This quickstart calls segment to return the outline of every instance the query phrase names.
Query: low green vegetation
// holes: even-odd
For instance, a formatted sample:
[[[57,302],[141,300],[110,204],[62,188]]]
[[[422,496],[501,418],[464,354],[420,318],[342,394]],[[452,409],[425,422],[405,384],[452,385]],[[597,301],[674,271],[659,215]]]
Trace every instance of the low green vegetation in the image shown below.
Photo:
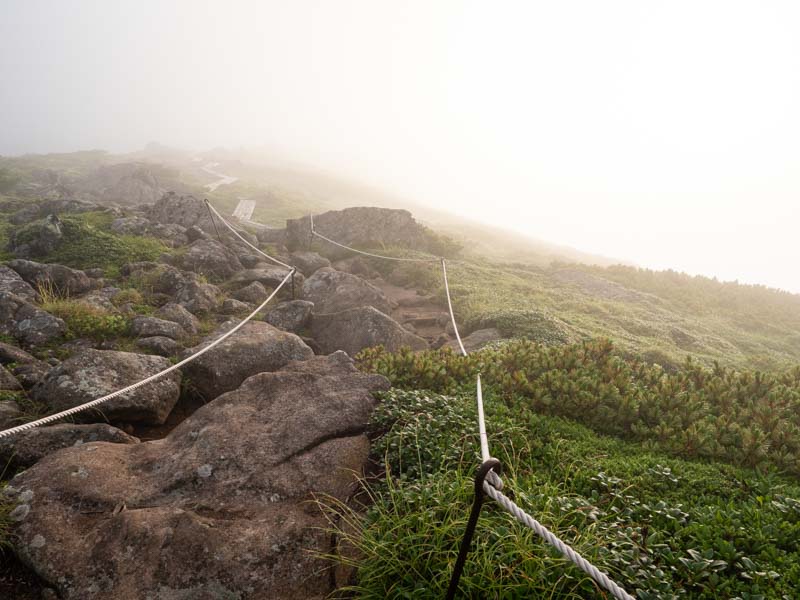
[[[107,230],[113,217],[109,212],[91,212],[74,215],[64,215],[62,219],[64,238],[54,252],[42,258],[43,262],[53,262],[80,269],[95,268],[104,268],[109,276],[116,276],[120,267],[125,263],[140,261],[153,261],[169,249],[153,237],[129,235],[118,235]]]
[[[110,313],[100,308],[94,307],[80,301],[65,299],[60,299],[42,303],[41,308],[46,311],[64,320],[68,329],[67,338],[89,338],[99,341],[113,339],[127,334],[130,327],[130,322],[128,318],[122,315]]]
[[[679,598],[794,598],[800,586],[800,485],[767,470],[760,473],[721,463],[684,461],[642,444],[597,435],[580,425],[521,406],[510,408],[501,395],[487,388],[486,409],[492,453],[503,462],[505,488],[522,507],[640,600]],[[443,598],[470,510],[474,468],[479,463],[473,394],[445,396],[427,392],[395,390],[385,394],[371,422],[374,458],[385,467],[385,476],[364,486],[369,501],[361,513],[337,504],[327,506],[338,535],[358,550],[340,561],[358,569],[357,584],[341,592],[363,598]],[[603,598],[595,583],[489,500],[484,508],[460,586],[463,598]]]

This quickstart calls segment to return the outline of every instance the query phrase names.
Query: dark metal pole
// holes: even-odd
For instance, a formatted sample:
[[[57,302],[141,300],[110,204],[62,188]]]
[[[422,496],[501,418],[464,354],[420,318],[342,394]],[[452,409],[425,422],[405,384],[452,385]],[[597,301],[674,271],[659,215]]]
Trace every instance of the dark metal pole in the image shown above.
[[[499,460],[493,458],[489,458],[478,468],[475,479],[475,494],[470,515],[450,582],[446,596],[446,600],[453,600],[458,587],[458,585],[475,530],[482,506],[484,496],[483,487],[483,483],[489,472],[493,470],[499,475],[501,468],[501,464]]]
[[[292,300],[296,300],[295,287],[295,273],[296,269],[293,268],[291,272],[291,282],[292,296]]]
[[[204,200],[210,216],[212,224],[213,224],[216,234],[220,243],[222,243],[221,237],[214,218],[213,212],[211,211],[210,204],[207,198]]]

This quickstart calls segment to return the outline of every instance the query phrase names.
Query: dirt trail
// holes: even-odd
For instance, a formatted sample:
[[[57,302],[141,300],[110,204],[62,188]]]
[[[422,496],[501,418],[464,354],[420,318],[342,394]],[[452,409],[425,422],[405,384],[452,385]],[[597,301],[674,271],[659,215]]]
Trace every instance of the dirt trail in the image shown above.
[[[449,321],[449,315],[446,308],[430,296],[419,295],[416,289],[402,287],[392,284],[381,279],[376,279],[371,282],[381,289],[390,301],[394,308],[390,316],[404,326],[410,325],[415,333],[432,343],[438,340],[441,335],[445,334],[445,328]]]

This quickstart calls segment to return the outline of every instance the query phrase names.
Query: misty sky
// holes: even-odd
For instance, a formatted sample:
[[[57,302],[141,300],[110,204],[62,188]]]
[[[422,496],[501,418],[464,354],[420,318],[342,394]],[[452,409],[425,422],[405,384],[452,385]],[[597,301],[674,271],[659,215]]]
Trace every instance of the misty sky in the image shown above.
[[[151,140],[188,148],[264,146],[303,162],[370,183],[420,202],[515,229],[543,239],[657,268],[671,268],[800,291],[798,228],[800,182],[800,2],[675,1],[541,2],[358,1],[313,2],[83,1],[3,0],[0,16],[0,154],[103,148],[115,151],[138,149]]]

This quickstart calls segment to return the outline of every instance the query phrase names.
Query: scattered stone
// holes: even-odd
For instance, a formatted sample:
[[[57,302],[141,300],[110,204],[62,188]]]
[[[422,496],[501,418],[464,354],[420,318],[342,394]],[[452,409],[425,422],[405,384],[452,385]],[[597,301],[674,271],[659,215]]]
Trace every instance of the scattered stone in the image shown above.
[[[34,360],[34,362],[25,363],[16,366],[12,371],[15,377],[20,383],[25,390],[30,390],[46,376],[51,367],[46,363],[42,361]]]
[[[27,430],[5,438],[0,438],[0,463],[7,464],[14,468],[28,468],[45,456],[64,448],[92,442],[106,442],[126,444],[134,444],[139,443],[138,438],[133,437],[114,427],[106,424],[74,424],[68,423],[39,427]]]
[[[204,399],[210,400],[225,392],[237,388],[246,378],[258,373],[278,370],[292,360],[306,360],[314,354],[296,335],[281,331],[267,323],[252,320],[246,324],[237,332],[203,355],[183,367],[183,372],[196,392]],[[199,345],[186,351],[185,355],[193,354],[219,337],[234,326],[235,322],[228,322],[211,334]]]
[[[27,302],[21,297],[5,292],[0,292],[0,333],[14,337],[29,347],[44,345],[63,336],[66,332],[66,325],[63,320],[54,316]]]
[[[241,263],[245,268],[255,268],[262,260],[260,256],[253,254],[242,254],[238,257]]]
[[[319,269],[303,283],[303,298],[313,302],[316,314],[325,313],[337,313],[348,309],[361,307],[370,306],[385,314],[391,312],[391,306],[385,294],[377,287],[357,276],[327,267]]]
[[[254,307],[250,304],[231,298],[227,298],[223,303],[221,309],[222,314],[233,315],[252,311]]]
[[[13,345],[1,342],[0,343],[0,364],[5,364],[12,363],[21,364],[34,363],[39,361],[35,357],[21,349]]]
[[[5,429],[13,426],[17,424],[22,414],[20,407],[14,400],[4,400],[0,402],[0,429]]]
[[[17,295],[29,302],[36,302],[38,299],[38,294],[34,288],[28,283],[14,270],[4,265],[0,265],[0,292],[5,292]]]
[[[296,267],[306,276],[310,276],[320,268],[330,267],[331,263],[328,259],[321,256],[318,253],[309,251],[298,251],[292,253],[290,259],[290,264]]]
[[[18,391],[22,389],[22,387],[18,380],[8,371],[2,366],[0,366],[0,391]]]
[[[232,297],[238,300],[256,305],[261,304],[270,295],[265,286],[258,281],[253,281],[253,282],[233,293]]]
[[[168,303],[161,307],[155,312],[155,317],[176,323],[182,327],[188,334],[196,334],[198,330],[200,323],[196,317],[180,304],[172,303]]]
[[[104,277],[104,270],[101,268],[91,268],[84,271],[89,278],[95,279],[99,279]]]
[[[186,229],[186,236],[189,242],[194,242],[198,240],[204,240],[209,239],[208,234],[199,227],[194,225]]]
[[[74,269],[58,264],[45,264],[28,260],[16,259],[9,262],[8,266],[18,273],[25,281],[36,288],[40,286],[52,286],[57,294],[68,296],[78,296],[91,290],[94,285],[93,280],[88,277],[84,271]]]
[[[295,300],[281,303],[267,313],[264,320],[274,326],[285,331],[296,333],[307,328],[310,324],[315,303],[304,300]]]
[[[115,219],[111,225],[111,230],[117,234],[126,235],[143,235],[147,233],[152,223],[147,219],[141,216],[131,216]]]
[[[90,292],[78,299],[79,301],[95,309],[106,312],[113,313],[118,311],[112,300],[121,290],[116,287],[109,286],[101,289]]]
[[[212,284],[190,281],[178,291],[175,297],[176,302],[195,315],[200,314],[204,314],[214,310],[219,304],[222,293],[218,287]]]
[[[311,333],[324,353],[330,353],[338,350],[342,350],[353,356],[365,348],[381,345],[393,352],[405,346],[409,347],[413,350],[423,350],[428,348],[427,341],[407,331],[390,317],[370,306],[345,310],[337,313],[315,314],[312,320]]]
[[[136,342],[137,347],[147,352],[166,357],[176,356],[180,352],[181,348],[180,344],[171,338],[162,336],[139,338]]]
[[[136,316],[131,323],[131,330],[132,334],[140,338],[156,336],[167,337],[175,340],[186,335],[185,330],[176,322],[148,316]]]
[[[51,410],[60,411],[96,399],[154,374],[170,366],[170,362],[163,357],[116,351],[86,349],[52,369],[40,383],[34,387],[31,393],[36,400],[47,404]],[[147,424],[163,424],[177,401],[180,393],[180,372],[173,371],[131,393],[110,400],[96,409],[80,413],[79,418],[90,421],[105,420]]]

